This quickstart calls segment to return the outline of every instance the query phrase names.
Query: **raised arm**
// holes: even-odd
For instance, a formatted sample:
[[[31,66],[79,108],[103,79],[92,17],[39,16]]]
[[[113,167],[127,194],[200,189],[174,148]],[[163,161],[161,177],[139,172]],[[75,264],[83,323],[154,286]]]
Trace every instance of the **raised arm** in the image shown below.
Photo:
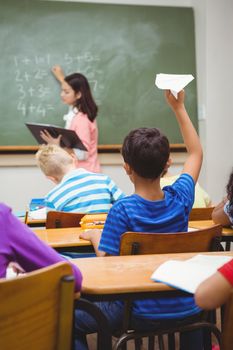
[[[183,168],[183,173],[187,173],[191,175],[196,184],[199,174],[201,168],[203,155],[202,148],[199,138],[195,129],[189,117],[185,108],[184,102],[184,98],[185,94],[183,90],[179,92],[177,100],[173,95],[170,90],[166,90],[165,94],[167,102],[170,106],[176,116],[183,139],[187,150],[188,155]]]
[[[61,83],[64,81],[65,75],[60,65],[57,65],[53,66],[51,70],[56,79]]]

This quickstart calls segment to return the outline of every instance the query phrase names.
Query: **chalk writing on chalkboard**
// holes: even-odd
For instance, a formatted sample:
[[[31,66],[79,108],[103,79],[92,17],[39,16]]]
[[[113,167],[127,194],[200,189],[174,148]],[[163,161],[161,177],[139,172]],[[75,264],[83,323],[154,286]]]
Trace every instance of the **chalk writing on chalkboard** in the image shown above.
[[[60,98],[60,86],[51,72],[52,65],[60,64],[66,75],[77,71],[83,73],[90,83],[94,97],[99,107],[98,117],[99,143],[107,145],[120,144],[131,129],[139,127],[158,127],[167,135],[171,143],[181,143],[182,138],[175,119],[171,117],[171,111],[165,103],[163,93],[154,86],[155,75],[160,72],[196,75],[195,52],[194,17],[192,8],[134,5],[100,4],[78,2],[14,0],[1,1],[0,40],[1,55],[0,66],[1,83],[0,88],[0,103],[1,107],[0,122],[0,145],[34,145],[35,141],[29,131],[25,126],[25,122],[47,123],[64,127],[64,122],[62,116],[67,113],[67,106],[63,104]],[[197,114],[197,93],[196,80],[186,89],[186,107],[196,128],[198,127]]]
[[[81,55],[74,55],[66,53],[58,59],[49,53],[42,55],[16,55],[13,57],[14,75],[14,79],[17,87],[16,106],[16,112],[21,114],[24,117],[29,117],[31,115],[38,120],[46,119],[49,114],[56,109],[56,105],[52,103],[54,96],[57,92],[54,90],[55,80],[51,73],[51,67],[57,63],[62,62],[62,67],[66,75],[75,72],[80,72],[87,76],[96,101],[98,105],[101,105],[101,95],[104,90],[103,73],[102,69],[94,69],[92,63],[100,61],[99,55],[93,54],[90,52],[85,52]]]

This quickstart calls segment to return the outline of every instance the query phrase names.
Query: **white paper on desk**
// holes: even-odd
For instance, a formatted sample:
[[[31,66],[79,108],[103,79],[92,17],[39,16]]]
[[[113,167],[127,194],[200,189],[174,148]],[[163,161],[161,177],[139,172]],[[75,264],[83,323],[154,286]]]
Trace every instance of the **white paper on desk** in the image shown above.
[[[190,293],[194,293],[201,282],[215,273],[217,269],[232,259],[232,257],[220,255],[216,255],[212,256],[208,255],[197,254],[197,255],[190,259],[186,260],[169,260],[159,266],[154,272],[151,277],[151,279],[157,282],[161,282],[176,288],[186,291]]]
[[[159,89],[170,90],[176,99],[179,91],[180,91],[194,79],[194,77],[190,74],[181,75],[175,74],[165,74],[161,73],[156,75],[155,84]]]
[[[47,214],[46,209],[46,207],[45,207],[35,210],[29,212],[29,218],[36,220],[42,220],[46,219]]]

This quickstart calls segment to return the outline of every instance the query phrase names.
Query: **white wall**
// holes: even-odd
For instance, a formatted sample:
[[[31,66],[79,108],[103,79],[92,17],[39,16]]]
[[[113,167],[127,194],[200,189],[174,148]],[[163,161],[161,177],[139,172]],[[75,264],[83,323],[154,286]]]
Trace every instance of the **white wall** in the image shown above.
[[[206,125],[206,180],[207,188],[212,194],[215,200],[219,200],[225,192],[225,187],[230,172],[233,166],[233,111],[232,107],[233,93],[233,43],[232,39],[233,27],[233,0],[207,0],[206,46],[206,88],[207,92],[206,99],[206,108],[207,112]]]
[[[195,15],[197,73],[199,128],[201,139],[204,149],[204,162],[200,182],[208,191],[215,202],[219,201],[224,193],[227,178],[233,164],[233,158],[231,152],[233,148],[233,138],[231,134],[233,130],[233,119],[231,105],[233,86],[233,45],[231,37],[233,32],[233,0],[155,0],[101,1],[93,0],[84,2],[94,2],[172,6],[193,6]],[[10,166],[5,162],[4,157],[0,154],[0,200],[7,203],[17,210],[25,207],[31,197],[43,196],[52,185],[46,181],[34,164],[25,162],[14,165],[14,161]],[[131,192],[132,186],[122,170],[121,161],[109,161],[109,155],[107,161],[103,158],[103,171],[112,177],[127,194]],[[181,166],[180,162],[172,172],[179,171]]]

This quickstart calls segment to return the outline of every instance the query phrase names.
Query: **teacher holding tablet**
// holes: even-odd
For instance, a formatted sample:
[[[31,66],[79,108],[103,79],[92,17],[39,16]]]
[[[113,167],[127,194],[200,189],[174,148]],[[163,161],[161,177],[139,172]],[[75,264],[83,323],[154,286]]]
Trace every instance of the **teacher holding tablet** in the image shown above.
[[[97,153],[98,137],[98,129],[96,120],[98,109],[91,92],[90,86],[86,77],[79,73],[74,73],[65,77],[60,66],[54,66],[52,71],[55,76],[61,83],[61,98],[64,103],[70,106],[70,109],[68,114],[64,116],[66,123],[65,127],[75,131],[87,150],[85,151],[77,149],[73,149],[78,159],[78,167],[81,167],[89,171],[97,173],[100,172],[100,166]],[[60,145],[60,141],[61,135],[57,138],[52,137],[45,129],[39,134],[46,143],[51,143]]]

